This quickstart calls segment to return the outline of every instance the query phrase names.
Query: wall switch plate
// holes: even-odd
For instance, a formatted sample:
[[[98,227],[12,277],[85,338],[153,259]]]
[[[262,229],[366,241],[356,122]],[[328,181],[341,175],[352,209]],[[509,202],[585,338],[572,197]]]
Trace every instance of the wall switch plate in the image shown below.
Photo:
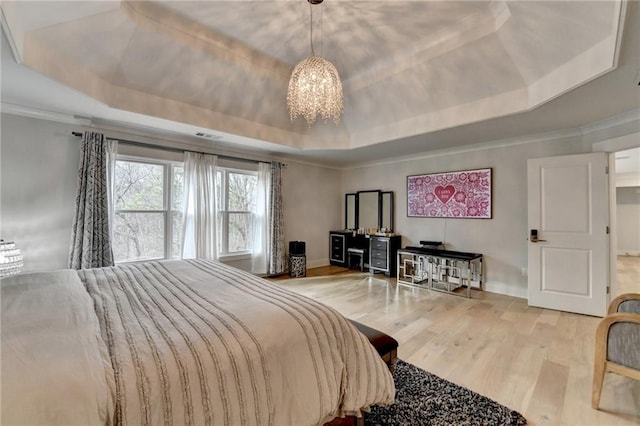
[[[527,277],[528,276],[528,272],[527,267],[523,267],[522,266],[521,271],[523,277]]]

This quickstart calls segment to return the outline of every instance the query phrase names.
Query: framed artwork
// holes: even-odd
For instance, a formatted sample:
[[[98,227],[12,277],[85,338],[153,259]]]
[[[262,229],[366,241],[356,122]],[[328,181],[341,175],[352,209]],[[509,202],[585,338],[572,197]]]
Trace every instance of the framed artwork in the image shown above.
[[[412,217],[466,218],[492,219],[492,168],[407,176],[407,216]]]

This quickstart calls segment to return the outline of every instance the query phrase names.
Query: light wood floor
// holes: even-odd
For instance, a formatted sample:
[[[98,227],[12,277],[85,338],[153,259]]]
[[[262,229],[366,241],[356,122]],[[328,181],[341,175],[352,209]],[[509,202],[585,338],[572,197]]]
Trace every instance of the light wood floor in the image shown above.
[[[399,340],[399,357],[424,369],[495,400],[523,414],[531,425],[640,425],[640,382],[612,374],[606,376],[601,401],[601,411],[593,410],[590,404],[595,333],[599,318],[529,307],[526,300],[473,290],[471,299],[397,285],[394,279],[332,267],[309,269],[308,278],[274,280],[278,284],[332,306],[344,315],[386,332]],[[621,258],[618,267],[624,277],[619,278],[620,290],[640,285],[640,258]]]

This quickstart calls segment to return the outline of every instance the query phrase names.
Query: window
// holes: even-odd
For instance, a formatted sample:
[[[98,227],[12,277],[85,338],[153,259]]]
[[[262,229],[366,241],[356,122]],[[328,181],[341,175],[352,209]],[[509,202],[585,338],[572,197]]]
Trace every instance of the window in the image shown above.
[[[117,159],[114,183],[114,205],[115,211],[113,228],[113,244],[115,262],[123,262],[180,257],[181,243],[184,169],[182,164],[136,160]]]
[[[218,252],[221,257],[232,255],[251,254],[251,235],[253,220],[257,197],[257,176],[255,172],[233,169],[217,168],[216,190],[218,217]]]

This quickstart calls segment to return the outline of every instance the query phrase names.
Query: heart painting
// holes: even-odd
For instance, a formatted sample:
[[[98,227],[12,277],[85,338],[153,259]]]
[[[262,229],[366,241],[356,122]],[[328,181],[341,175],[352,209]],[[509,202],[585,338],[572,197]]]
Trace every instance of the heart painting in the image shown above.
[[[434,192],[437,198],[444,204],[446,204],[453,196],[455,192],[455,188],[451,185],[448,185],[444,187],[442,186],[437,186],[435,187]]]
[[[452,172],[407,176],[407,213],[409,217],[458,218],[477,218],[490,219],[492,215],[492,168],[485,168]]]

